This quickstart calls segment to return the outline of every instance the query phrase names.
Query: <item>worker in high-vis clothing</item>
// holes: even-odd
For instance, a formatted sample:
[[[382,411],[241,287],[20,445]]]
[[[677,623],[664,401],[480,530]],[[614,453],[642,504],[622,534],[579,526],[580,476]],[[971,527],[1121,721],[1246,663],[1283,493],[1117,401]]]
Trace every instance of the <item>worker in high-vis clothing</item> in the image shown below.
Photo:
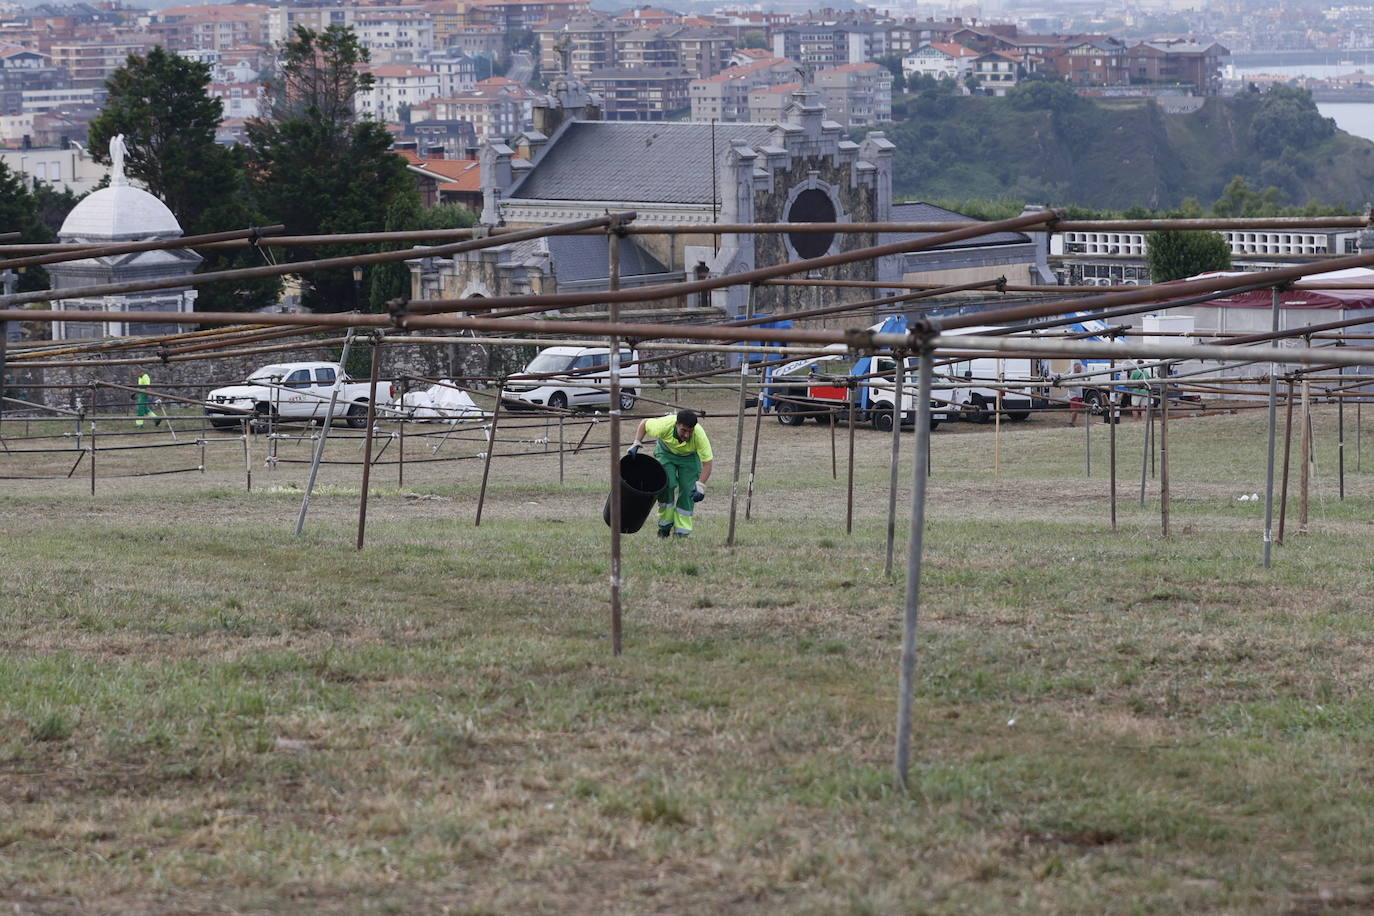
[[[152,382],[150,374],[146,370],[142,370],[137,380],[137,385],[141,391],[135,396],[137,405],[135,426],[140,427],[144,426],[144,417],[151,415],[155,418],[154,425],[160,425],[161,419],[157,418],[151,405],[151,399],[147,392]]]
[[[658,506],[658,536],[686,538],[693,531],[694,507],[705,498],[705,485],[711,474],[713,455],[708,438],[695,413],[689,409],[659,417],[640,420],[630,454],[638,453],[646,436],[657,438],[654,456],[666,473],[667,485],[656,497]]]

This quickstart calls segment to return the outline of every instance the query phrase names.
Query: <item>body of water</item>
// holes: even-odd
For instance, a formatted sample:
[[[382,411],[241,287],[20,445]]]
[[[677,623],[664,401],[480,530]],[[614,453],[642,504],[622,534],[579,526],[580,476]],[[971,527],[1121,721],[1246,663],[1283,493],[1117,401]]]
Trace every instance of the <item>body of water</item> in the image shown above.
[[[1333,118],[1340,129],[1355,136],[1374,141],[1374,103],[1367,102],[1357,103],[1318,103],[1317,107],[1323,116]]]
[[[1239,78],[1261,74],[1280,75],[1294,77],[1326,78],[1346,75],[1361,70],[1371,74],[1371,82],[1374,82],[1374,63],[1367,62],[1363,57],[1359,61],[1333,65],[1315,64],[1245,68],[1237,68],[1234,75]],[[1322,102],[1316,105],[1323,116],[1333,118],[1340,129],[1355,136],[1374,141],[1374,102]]]

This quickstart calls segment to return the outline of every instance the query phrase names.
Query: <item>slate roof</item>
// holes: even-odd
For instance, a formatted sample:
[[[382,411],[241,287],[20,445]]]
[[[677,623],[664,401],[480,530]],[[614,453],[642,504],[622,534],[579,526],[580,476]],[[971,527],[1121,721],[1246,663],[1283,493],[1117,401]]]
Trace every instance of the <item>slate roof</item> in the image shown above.
[[[975,223],[971,218],[957,212],[926,203],[916,202],[912,203],[893,204],[891,212],[891,222],[940,222],[968,220]],[[1001,245],[1028,244],[1030,240],[1027,235],[1017,232],[998,232],[991,234],[938,246],[931,250],[952,249]],[[910,232],[906,233],[885,233],[881,235],[880,244],[927,237],[935,233]]]
[[[601,286],[606,286],[609,272],[609,257],[608,240],[605,235],[570,235],[566,236],[553,236],[513,243],[495,248],[504,263],[518,264],[528,261],[547,251],[552,263],[552,269],[560,285],[601,280]],[[621,280],[671,273],[668,268],[631,238],[620,238]]]
[[[555,265],[556,275],[560,284],[587,280],[606,279],[609,273],[609,259],[608,238],[603,235],[566,235],[547,237],[548,248]],[[629,238],[620,238],[620,274],[622,279],[645,275],[666,273],[668,268]]]
[[[725,156],[736,138],[756,148],[765,144],[774,125],[749,123],[647,122],[574,122],[561,132],[532,169],[507,193],[506,199],[682,203],[710,205],[716,199],[711,158],[713,128],[717,158]]]

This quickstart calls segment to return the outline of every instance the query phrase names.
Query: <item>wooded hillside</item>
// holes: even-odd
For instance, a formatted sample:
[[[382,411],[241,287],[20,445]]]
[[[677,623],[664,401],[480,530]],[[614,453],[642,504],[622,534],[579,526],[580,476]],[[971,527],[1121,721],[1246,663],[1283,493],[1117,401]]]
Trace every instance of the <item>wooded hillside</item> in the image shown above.
[[[1167,115],[1151,100],[1095,102],[1076,96],[1066,84],[1038,81],[1023,84],[1005,98],[957,95],[948,87],[922,90],[893,105],[896,117],[904,106],[907,120],[883,128],[898,146],[893,186],[897,199],[1016,199],[1053,205],[1111,209],[1177,207],[1189,197],[1208,205],[1238,176],[1255,189],[1277,188],[1279,204],[1302,206],[1312,203],[1358,210],[1374,197],[1374,143],[1337,130],[1332,120],[1321,117],[1307,92],[1283,87],[1226,98],[1210,98],[1196,113]]]

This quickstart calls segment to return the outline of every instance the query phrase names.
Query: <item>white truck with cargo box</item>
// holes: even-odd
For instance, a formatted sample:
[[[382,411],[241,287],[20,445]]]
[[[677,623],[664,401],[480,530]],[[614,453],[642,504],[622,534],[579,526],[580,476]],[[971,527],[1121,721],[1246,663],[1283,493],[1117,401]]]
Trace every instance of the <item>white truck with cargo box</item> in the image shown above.
[[[344,419],[351,428],[365,428],[370,383],[351,381],[337,362],[295,362],[265,366],[253,372],[244,383],[211,390],[207,397],[203,410],[211,425],[217,428],[227,428],[239,425],[244,417],[289,420],[321,419],[328,414],[334,387],[340,385],[330,420]]]
[[[609,347],[554,346],[542,350],[519,372],[508,377],[501,393],[502,404],[510,408],[548,407],[558,409],[573,409],[609,406]],[[620,367],[620,409],[626,411],[633,410],[640,381],[638,367],[638,352],[622,348],[619,352]]]

